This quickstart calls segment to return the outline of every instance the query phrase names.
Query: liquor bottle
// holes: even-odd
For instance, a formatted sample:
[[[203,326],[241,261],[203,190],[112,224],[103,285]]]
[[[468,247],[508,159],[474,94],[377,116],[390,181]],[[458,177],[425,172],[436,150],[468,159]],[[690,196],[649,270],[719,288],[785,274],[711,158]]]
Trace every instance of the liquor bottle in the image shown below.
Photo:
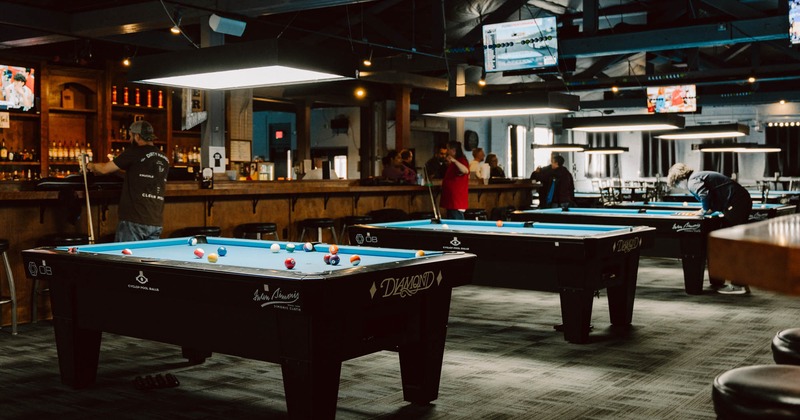
[[[123,94],[123,105],[127,106],[128,104],[129,106],[129,94],[128,87],[124,87]]]
[[[16,158],[16,153],[12,150],[14,149],[9,149],[8,153],[7,154],[8,161],[13,161],[18,158]]]
[[[158,108],[163,108],[163,93],[160,89],[158,92]]]
[[[141,105],[140,98],[140,88],[136,88],[135,91],[135,106],[139,106]]]
[[[116,105],[117,103],[117,87],[118,86],[114,85],[112,87],[112,91],[111,95],[112,95],[111,101],[112,99],[112,105]]]
[[[56,159],[56,143],[54,142],[52,142],[52,144],[50,148],[48,150],[48,160],[52,162],[53,161]]]
[[[91,146],[91,144],[87,142],[86,150],[87,158],[87,162],[92,162],[93,160],[93,152]]]
[[[0,147],[0,160],[4,161],[8,160],[8,151],[6,147],[4,139],[2,140],[2,144]]]

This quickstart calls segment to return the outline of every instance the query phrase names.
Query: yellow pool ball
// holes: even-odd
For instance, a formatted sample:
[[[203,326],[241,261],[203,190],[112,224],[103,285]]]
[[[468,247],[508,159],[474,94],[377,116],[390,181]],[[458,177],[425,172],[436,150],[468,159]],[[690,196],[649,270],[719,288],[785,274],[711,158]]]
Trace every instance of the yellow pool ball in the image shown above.
[[[219,257],[218,256],[216,253],[210,253],[209,255],[208,253],[207,260],[211,263],[215,263],[217,262]]]

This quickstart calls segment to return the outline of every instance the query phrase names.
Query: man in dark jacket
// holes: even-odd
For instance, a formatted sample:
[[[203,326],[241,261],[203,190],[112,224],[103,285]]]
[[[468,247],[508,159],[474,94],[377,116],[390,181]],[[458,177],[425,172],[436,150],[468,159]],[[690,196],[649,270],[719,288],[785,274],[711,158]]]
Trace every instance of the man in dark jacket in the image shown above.
[[[543,168],[538,166],[531,175],[531,179],[543,183],[539,191],[540,208],[556,208],[558,207],[567,208],[574,205],[574,181],[571,173],[564,166],[564,158],[559,155],[554,155],[551,160],[551,166]]]

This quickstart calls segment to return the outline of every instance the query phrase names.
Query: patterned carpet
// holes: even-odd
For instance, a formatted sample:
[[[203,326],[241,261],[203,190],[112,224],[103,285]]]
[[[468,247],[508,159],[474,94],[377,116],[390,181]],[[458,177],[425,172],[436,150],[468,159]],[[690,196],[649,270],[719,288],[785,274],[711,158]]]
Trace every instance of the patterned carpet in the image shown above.
[[[642,258],[632,329],[625,333],[610,329],[605,294],[595,301],[591,342],[583,345],[569,344],[551,327],[561,319],[558,295],[552,293],[472,286],[455,288],[439,398],[431,406],[416,406],[403,402],[397,354],[382,352],[346,362],[342,369],[337,419],[714,419],[710,385],[717,374],[738,366],[772,363],[769,340],[781,329],[800,326],[800,300],[759,290],[748,296],[725,296],[709,292],[695,297],[683,293],[681,265],[677,260]],[[217,354],[200,365],[187,365],[175,346],[104,334],[97,383],[93,388],[77,391],[60,384],[52,326],[47,322],[21,326],[19,336],[10,336],[6,327],[0,333],[0,410],[3,419],[214,419],[287,418],[280,366]],[[136,390],[132,380],[138,375],[152,375],[172,373],[182,382],[178,388]]]

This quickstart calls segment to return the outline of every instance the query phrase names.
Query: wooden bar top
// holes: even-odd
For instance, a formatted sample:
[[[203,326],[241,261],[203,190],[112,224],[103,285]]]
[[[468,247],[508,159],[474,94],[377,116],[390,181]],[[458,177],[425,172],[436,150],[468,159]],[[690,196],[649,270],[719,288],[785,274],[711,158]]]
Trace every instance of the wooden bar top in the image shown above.
[[[794,214],[764,221],[727,228],[715,231],[710,234],[708,242],[708,266],[710,278],[723,278],[734,282],[792,295],[800,295],[800,214]]]

